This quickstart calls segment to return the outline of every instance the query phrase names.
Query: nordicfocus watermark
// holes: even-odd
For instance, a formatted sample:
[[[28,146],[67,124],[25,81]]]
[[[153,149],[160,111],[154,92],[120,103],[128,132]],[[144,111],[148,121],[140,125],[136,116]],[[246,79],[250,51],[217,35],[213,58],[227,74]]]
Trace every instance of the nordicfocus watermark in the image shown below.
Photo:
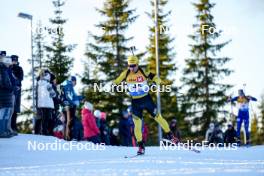
[[[75,150],[79,151],[84,150],[105,150],[105,145],[104,143],[96,144],[89,142],[79,142],[73,141],[67,142],[60,140],[56,140],[53,142],[46,142],[28,141],[27,149],[30,151],[70,151]]]
[[[93,86],[94,93],[95,92],[108,92],[106,93],[115,92],[127,92],[131,93],[144,92],[158,92],[156,91],[163,92],[171,92],[172,90],[172,85],[161,85],[159,86],[155,84],[150,85],[142,83],[138,83],[130,84],[122,83],[118,85],[98,83],[94,83]]]
[[[187,142],[183,143],[177,143],[177,144],[162,140],[161,142],[160,140],[160,150],[188,150],[192,149],[199,150],[203,150],[207,149],[212,150],[236,150],[238,149],[238,145],[235,143],[231,144],[215,143],[217,144],[213,143],[208,144],[208,141],[202,141],[202,143],[198,143],[191,140],[191,141],[188,140]]]

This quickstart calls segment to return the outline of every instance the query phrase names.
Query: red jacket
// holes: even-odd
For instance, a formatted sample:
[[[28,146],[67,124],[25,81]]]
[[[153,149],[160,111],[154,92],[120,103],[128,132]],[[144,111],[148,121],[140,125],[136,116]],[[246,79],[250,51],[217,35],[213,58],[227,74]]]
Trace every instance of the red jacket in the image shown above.
[[[96,124],[95,118],[93,114],[87,109],[83,108],[82,111],[82,122],[84,134],[84,139],[90,138],[91,137],[96,136],[101,133],[100,132]]]

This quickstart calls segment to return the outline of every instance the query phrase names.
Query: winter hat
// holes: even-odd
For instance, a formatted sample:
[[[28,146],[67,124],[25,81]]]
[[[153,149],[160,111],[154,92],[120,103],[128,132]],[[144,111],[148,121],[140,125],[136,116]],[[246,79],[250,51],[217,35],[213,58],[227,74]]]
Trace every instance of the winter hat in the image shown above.
[[[230,122],[228,125],[228,128],[232,128],[233,126]]]
[[[127,60],[128,64],[129,65],[131,65],[136,64],[136,66],[139,62],[138,58],[135,56],[129,56]]]
[[[176,119],[172,119],[172,121],[171,122],[176,124],[177,122],[177,120]]]
[[[0,51],[0,56],[3,56],[1,57],[6,56],[6,51]]]
[[[96,118],[100,118],[101,116],[101,111],[100,110],[96,110],[94,111],[94,115]]]
[[[245,95],[243,89],[239,89],[238,92],[239,96],[244,96]]]
[[[101,112],[101,116],[100,114],[101,119],[104,119],[105,121],[106,117],[106,112]]]
[[[18,61],[18,56],[16,55],[12,55],[10,56],[12,60],[13,61],[19,62]]]
[[[77,78],[75,76],[71,76],[70,79],[72,81],[77,81]]]
[[[84,108],[89,110],[92,111],[93,110],[93,106],[90,102],[86,101],[84,104]]]

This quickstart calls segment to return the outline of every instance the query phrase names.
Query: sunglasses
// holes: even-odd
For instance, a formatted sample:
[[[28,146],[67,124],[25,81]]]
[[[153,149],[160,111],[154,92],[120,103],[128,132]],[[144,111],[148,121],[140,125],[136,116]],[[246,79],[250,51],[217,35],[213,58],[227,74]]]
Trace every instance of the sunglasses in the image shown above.
[[[133,68],[137,66],[136,64],[133,64],[128,66],[131,68]]]

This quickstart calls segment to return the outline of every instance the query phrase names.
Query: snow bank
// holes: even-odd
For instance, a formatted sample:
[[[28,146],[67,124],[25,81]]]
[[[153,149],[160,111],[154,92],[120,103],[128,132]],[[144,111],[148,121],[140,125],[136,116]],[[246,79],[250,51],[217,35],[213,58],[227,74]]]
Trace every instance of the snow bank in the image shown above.
[[[168,151],[162,150],[158,147],[146,147],[146,156],[141,156],[134,158],[124,158],[125,155],[132,155],[136,153],[137,148],[129,147],[101,146],[92,146],[92,144],[85,142],[81,142],[80,144],[88,146],[87,149],[79,150],[76,147],[71,150],[62,150],[54,148],[56,142],[57,146],[69,145],[69,142],[63,141],[58,141],[56,138],[36,135],[29,135],[19,134],[18,136],[8,139],[0,139],[0,176],[14,175],[45,176],[80,176],[84,175],[91,176],[99,176],[103,175],[112,176],[126,176],[131,175],[135,176],[174,175],[245,175],[264,175],[264,146],[257,146],[246,148],[242,147],[237,150],[223,151],[214,151],[206,149],[199,154],[190,151],[180,150],[172,150]],[[33,150],[32,147],[34,143],[39,145],[39,149],[43,149],[43,145],[49,143],[54,144],[52,149],[50,144],[47,150]],[[31,146],[29,151],[29,142]]]

